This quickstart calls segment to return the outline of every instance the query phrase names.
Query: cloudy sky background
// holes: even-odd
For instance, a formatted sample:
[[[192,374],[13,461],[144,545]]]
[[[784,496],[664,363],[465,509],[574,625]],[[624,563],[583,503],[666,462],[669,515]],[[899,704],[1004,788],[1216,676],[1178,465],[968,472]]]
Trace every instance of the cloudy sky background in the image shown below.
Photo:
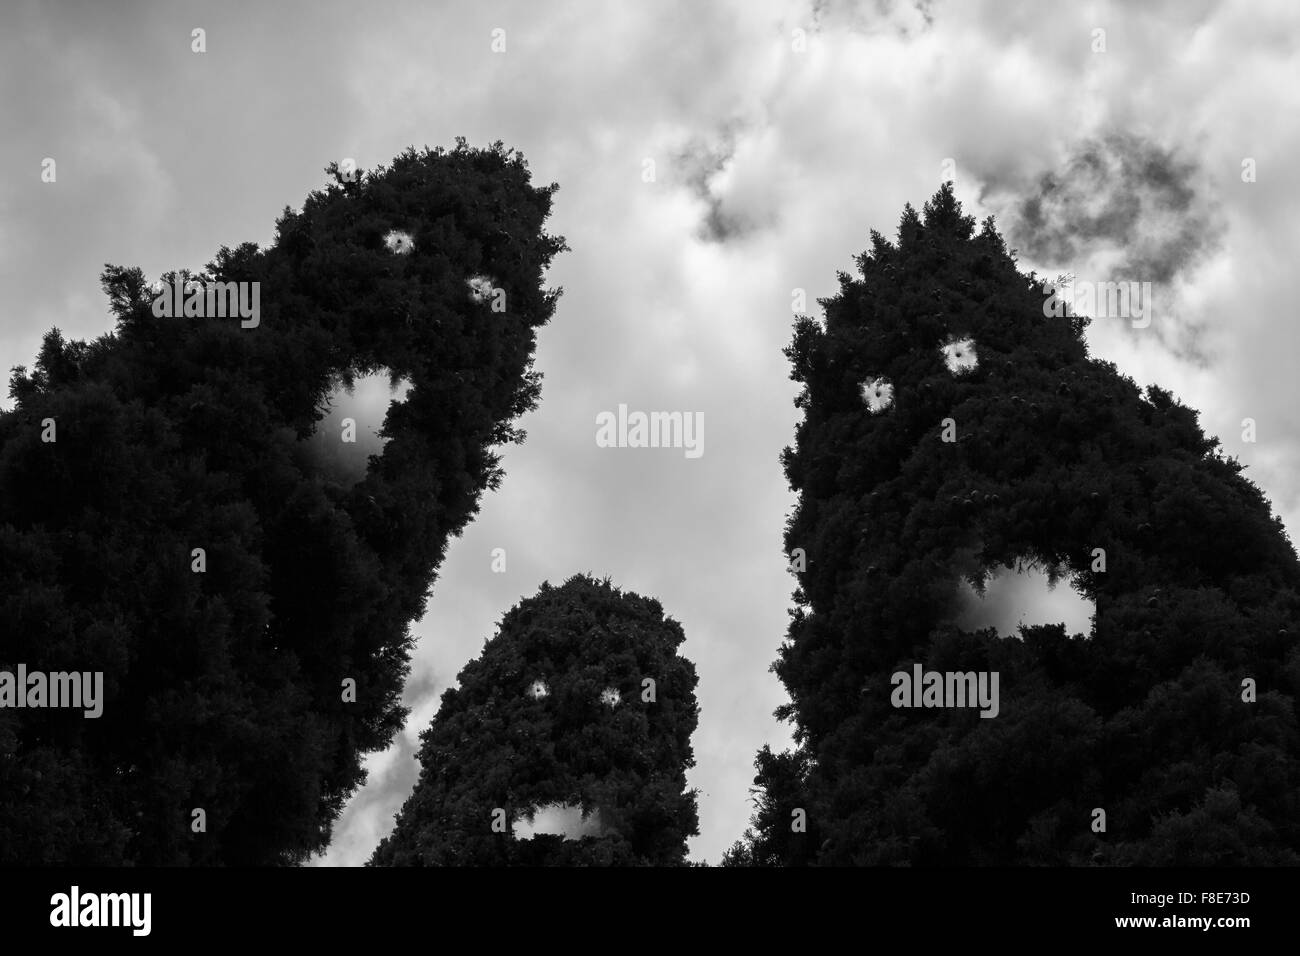
[[[504,143],[524,151],[537,183],[560,183],[549,230],[569,240],[548,279],[566,291],[536,355],[545,380],[541,407],[523,421],[529,440],[505,454],[506,480],[450,551],[417,634],[406,734],[369,761],[370,780],[342,817],[324,864],[358,865],[368,857],[416,781],[415,749],[444,689],[493,632],[502,613],[545,581],[589,571],[659,600],[683,626],[700,678],[701,723],[694,739],[702,831],[691,857],[713,861],[746,827],[754,751],[790,738],[770,715],[785,695],[769,668],[785,630],[792,582],[782,552],[782,524],[793,503],[777,460],[797,421],[783,347],[790,340],[792,290],[805,289],[811,315],[876,229],[892,237],[904,202],[920,206],[949,174],[968,213],[995,216],[1026,270],[1157,283],[1155,320],[1144,330],[1115,319],[1093,323],[1091,348],[1142,384],[1156,381],[1193,407],[1272,499],[1294,537],[1300,525],[1300,413],[1293,386],[1300,336],[1287,291],[1300,255],[1300,194],[1285,166],[1300,154],[1300,5],[1277,3],[1040,4],[1010,0],[907,4],[772,0],[718,2],[312,3],[8,3],[0,15],[0,291],[0,362],[30,365],[45,330],[91,338],[112,328],[97,277],[105,262],[141,266],[149,276],[206,263],[221,244],[272,240],[275,216],[324,182],[324,165],[348,156],[367,169],[409,146]],[[594,417],[623,403],[632,409],[704,412],[704,451],[597,448]],[[192,28],[207,30],[207,53],[190,52]],[[1258,443],[1242,443],[1242,418],[1257,420]],[[57,183],[40,182],[43,158],[57,160]],[[491,549],[506,549],[507,573],[491,572]],[[1256,160],[1258,182],[1242,183],[1243,159]],[[506,52],[491,52],[493,29],[505,29]],[[644,160],[655,161],[656,182],[643,182]]]

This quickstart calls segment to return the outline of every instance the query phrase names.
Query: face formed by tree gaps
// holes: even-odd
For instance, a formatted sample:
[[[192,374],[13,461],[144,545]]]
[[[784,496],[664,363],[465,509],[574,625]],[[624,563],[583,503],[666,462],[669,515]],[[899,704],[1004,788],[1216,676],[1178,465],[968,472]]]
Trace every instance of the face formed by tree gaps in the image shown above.
[[[1019,271],[990,218],[977,233],[948,184],[918,213],[907,206],[893,244],[875,232],[857,277],[842,276],[840,294],[825,302],[825,323],[800,318],[788,350],[804,416],[783,464],[800,501],[786,528],[786,553],[803,548],[795,610],[776,668],[792,699],[779,713],[796,722],[797,751],[758,757],[759,803],[754,832],[728,856],[734,863],[1256,865],[1300,862],[1300,738],[1293,730],[1299,661],[1300,563],[1263,494],[1199,427],[1196,413],[1153,384],[1142,391],[1110,363],[1089,359],[1083,335],[1090,319],[1050,307],[1051,288]],[[1091,627],[1072,635],[1059,624],[1024,626],[1014,638],[958,624],[970,586],[979,591],[1000,568],[1037,567],[1096,605]],[[890,683],[916,671],[997,686],[999,703],[977,716],[969,706],[900,707]]]
[[[537,331],[553,313],[557,295],[543,286],[543,272],[564,241],[543,232],[555,187],[533,187],[523,158],[500,145],[475,150],[460,141],[454,150],[407,150],[388,167],[359,175],[331,168],[332,182],[280,217],[273,245],[222,248],[203,276],[216,290],[256,290],[256,322],[209,314],[198,291],[176,312],[174,290],[194,277],[170,274],[155,292],[139,269],[109,267],[102,276],[117,328],[94,342],[69,342],[51,331],[33,370],[17,369],[11,384],[16,408],[0,417],[0,664],[103,672],[103,715],[92,721],[0,707],[0,863],[109,865],[280,864],[300,862],[327,845],[332,821],[362,778],[361,755],[385,747],[405,718],[399,703],[411,637],[448,539],[466,525],[483,490],[501,480],[499,446],[520,438],[513,421],[537,403],[541,384],[531,365]],[[341,471],[324,466],[313,442],[328,441],[347,452],[351,424],[322,418],[330,389],[383,369],[405,384],[382,417],[382,445]],[[491,275],[492,302],[475,301],[466,283]],[[41,421],[52,421],[58,440],[42,439]]]
[[[694,666],[675,652],[684,638],[679,625],[664,616],[658,603],[582,576],[557,587],[548,586],[510,611],[480,657],[465,667],[422,739],[420,783],[398,816],[396,828],[374,854],[373,865],[670,865],[684,861],[685,840],[698,829],[694,794],[685,789],[685,771],[693,764],[689,739],[697,721]]]

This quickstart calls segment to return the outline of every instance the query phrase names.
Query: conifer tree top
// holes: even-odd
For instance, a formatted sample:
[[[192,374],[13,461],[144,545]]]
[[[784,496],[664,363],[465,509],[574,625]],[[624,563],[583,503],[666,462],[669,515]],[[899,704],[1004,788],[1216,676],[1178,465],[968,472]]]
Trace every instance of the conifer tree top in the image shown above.
[[[1197,413],[1155,385],[1143,390],[1110,363],[1089,358],[1084,336],[1089,318],[1050,308],[1052,290],[1034,275],[1021,273],[990,218],[977,233],[946,182],[921,210],[905,206],[893,244],[874,231],[855,278],[841,272],[839,293],[822,301],[826,321],[799,318],[788,351],[803,417],[782,462],[799,502],[786,528],[786,553],[804,549],[790,628],[775,667],[791,698],[777,715],[793,719],[797,750],[758,756],[760,801],[754,832],[728,856],[730,862],[910,863],[1293,862],[1300,858],[1300,825],[1289,797],[1300,785],[1300,744],[1269,729],[1295,706],[1294,668],[1300,656],[1300,562],[1267,500],[1199,426]],[[1060,625],[1025,627],[1011,640],[957,625],[961,585],[1029,562],[1096,603],[1090,633],[1068,635]],[[891,693],[893,677],[921,665],[926,671],[1000,675],[1001,705],[994,720],[958,710],[901,711]],[[1124,820],[1100,843],[1087,822],[1097,806]],[[1271,687],[1271,700],[1244,696],[1245,679]],[[1270,771],[1240,748],[1247,738],[1266,751]],[[801,807],[809,820],[805,833],[790,833],[790,814]]]

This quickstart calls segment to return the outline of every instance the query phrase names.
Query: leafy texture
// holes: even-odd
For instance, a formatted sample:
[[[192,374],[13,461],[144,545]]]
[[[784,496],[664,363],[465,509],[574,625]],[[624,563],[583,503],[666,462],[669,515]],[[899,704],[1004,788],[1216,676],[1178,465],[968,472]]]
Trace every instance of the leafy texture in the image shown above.
[[[731,864],[1267,864],[1300,862],[1300,735],[1294,710],[1300,686],[1300,567],[1282,526],[1259,490],[1199,427],[1197,414],[1154,385],[1142,392],[1109,363],[1090,359],[1083,338],[1087,318],[1044,316],[1048,286],[1018,270],[990,218],[979,232],[945,185],[918,215],[907,206],[894,244],[874,232],[857,279],[841,273],[839,294],[825,301],[825,325],[801,318],[788,351],[804,417],[783,463],[799,503],[787,526],[786,548],[807,551],[787,640],[775,666],[792,699],[778,714],[794,720],[798,750],[783,756],[760,753],[755,828],[727,856]],[[1091,634],[1068,635],[1060,625],[1027,627],[1011,640],[955,627],[960,580],[979,586],[994,569],[1029,561],[1070,582],[1097,607]],[[890,676],[918,662],[931,671],[999,671],[1001,707],[996,719],[981,719],[975,709],[895,709]],[[865,404],[862,385],[882,379],[892,383],[892,405],[882,409]],[[808,815],[806,832],[791,831],[799,807]],[[1242,700],[1247,677],[1257,683],[1257,701]],[[1097,808],[1106,812],[1106,832],[1093,832]]]
[[[686,790],[685,772],[694,764],[689,740],[697,722],[695,666],[676,653],[684,638],[680,625],[665,616],[659,603],[579,575],[558,588],[547,585],[506,614],[497,634],[459,676],[459,687],[446,690],[438,713],[422,737],[420,781],[398,816],[395,831],[381,843],[370,863],[389,866],[484,865],[672,865],[684,863],[687,838],[698,833],[695,792]],[[571,840],[560,833],[515,837],[513,826],[534,811],[557,803],[583,807],[603,832]]]
[[[479,151],[460,141],[455,149],[403,153],[389,168],[337,180],[309,196],[301,212],[284,211],[273,246],[222,248],[206,273],[218,281],[260,283],[261,315],[254,329],[232,318],[157,317],[141,270],[109,266],[102,279],[117,320],[115,331],[87,344],[49,333],[33,370],[16,369],[10,384],[15,406],[0,421],[0,666],[104,672],[103,717],[92,720],[68,710],[0,710],[0,863],[155,864],[291,864],[326,846],[335,814],[363,778],[360,755],[385,746],[406,715],[397,702],[408,665],[408,623],[420,615],[449,537],[461,531],[501,472],[493,447],[522,437],[510,423],[537,402],[540,377],[530,369],[536,331],[552,314],[557,293],[543,289],[542,272],[564,242],[542,232],[555,187],[533,188],[523,158],[496,145]],[[331,382],[381,368],[410,381],[410,391],[387,412],[385,448],[356,483],[321,468],[307,447]],[[479,273],[492,276],[506,308],[472,299],[465,283]],[[40,440],[45,419],[56,421],[57,442]],[[206,572],[193,571],[194,548],[206,551]],[[194,832],[195,807],[206,814],[206,832]],[[348,679],[356,681],[356,702],[344,700]]]

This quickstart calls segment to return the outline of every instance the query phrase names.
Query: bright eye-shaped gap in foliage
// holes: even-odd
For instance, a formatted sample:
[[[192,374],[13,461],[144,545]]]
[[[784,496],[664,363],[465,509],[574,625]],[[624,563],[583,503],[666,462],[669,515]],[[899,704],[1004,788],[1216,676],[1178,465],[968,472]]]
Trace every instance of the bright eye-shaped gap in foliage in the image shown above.
[[[874,414],[878,413],[887,409],[893,404],[893,385],[883,378],[877,378],[862,385],[862,397],[869,411]]]
[[[494,296],[493,282],[488,276],[478,275],[465,280],[469,290],[470,298],[477,303],[484,303]]]
[[[599,699],[601,704],[612,709],[618,706],[621,702],[621,694],[615,689],[610,687],[603,690]]]
[[[1062,578],[1053,586],[1045,569],[1028,559],[1016,562],[1016,567],[999,567],[985,580],[983,597],[965,580],[961,581],[959,598],[961,610],[953,622],[966,632],[993,627],[1001,637],[1020,637],[1019,627],[1062,623],[1067,635],[1091,635],[1096,603],[1087,599],[1072,585]]]
[[[214,277],[205,273],[199,273],[181,281],[182,292],[187,295],[192,292],[203,292],[207,291],[208,286],[216,281]],[[150,283],[147,288],[152,293],[156,295],[162,293],[164,289],[171,289],[175,280],[169,281],[159,278]]]
[[[954,374],[958,374],[975,369],[978,363],[974,342],[972,338],[964,338],[951,340],[941,347],[948,370]]]
[[[544,698],[549,695],[549,689],[546,683],[540,680],[535,680],[529,686],[526,691],[526,695],[535,700]]]
[[[602,837],[614,831],[603,822],[599,810],[588,811],[580,804],[550,803],[520,814],[512,823],[511,835],[515,839],[528,839],[540,834],[560,835],[566,840],[579,840],[585,837]]]
[[[321,404],[326,410],[306,444],[316,465],[334,480],[351,486],[365,477],[371,455],[382,455],[387,439],[379,434],[391,404],[404,400],[411,387],[410,379],[394,376],[387,368],[380,369],[354,376],[351,388],[343,375],[336,375]]]
[[[398,230],[391,230],[384,237],[385,246],[391,252],[398,255],[405,255],[414,250],[414,240],[410,233]]]

